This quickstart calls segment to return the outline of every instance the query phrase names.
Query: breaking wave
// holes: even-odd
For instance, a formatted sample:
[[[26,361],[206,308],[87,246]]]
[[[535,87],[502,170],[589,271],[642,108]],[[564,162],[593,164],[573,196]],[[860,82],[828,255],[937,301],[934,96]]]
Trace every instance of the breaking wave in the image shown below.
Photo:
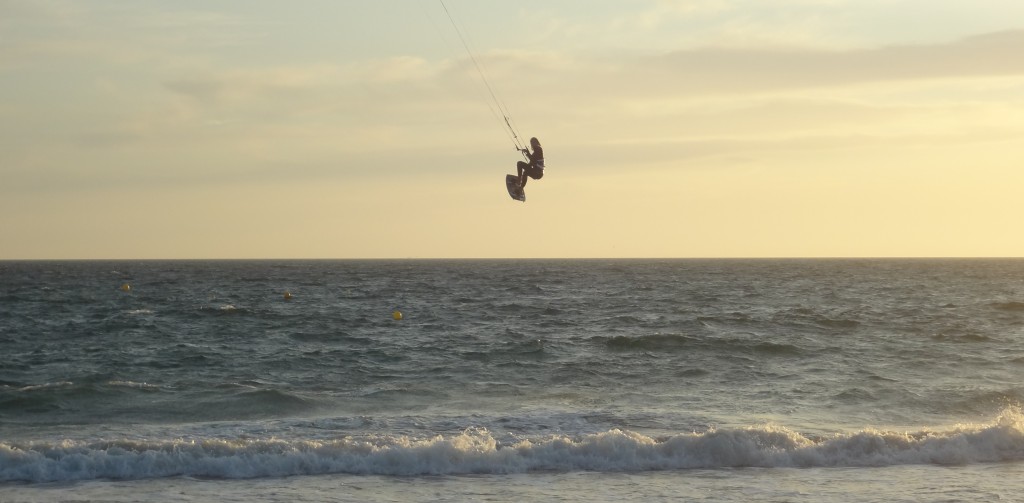
[[[59,442],[0,443],[0,481],[44,482],[103,479],[134,479],[185,476],[232,479],[327,474],[345,474],[398,476],[525,473],[545,471],[639,472],[643,471],[756,467],[874,467],[915,464],[959,465],[1024,460],[1024,417],[1018,408],[1007,409],[990,425],[960,425],[945,431],[894,432],[869,429],[857,433],[815,437],[772,425],[653,437],[629,431],[617,430],[575,437],[555,436],[500,444],[487,429],[469,429],[458,435],[417,439],[404,436],[346,437],[334,440],[224,439],[129,440],[84,442],[66,440]]]

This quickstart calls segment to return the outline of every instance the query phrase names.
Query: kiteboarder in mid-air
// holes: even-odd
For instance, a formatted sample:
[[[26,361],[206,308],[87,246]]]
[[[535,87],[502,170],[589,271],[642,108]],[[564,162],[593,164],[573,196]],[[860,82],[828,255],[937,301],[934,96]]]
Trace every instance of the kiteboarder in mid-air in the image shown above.
[[[529,178],[540,179],[544,176],[544,166],[545,168],[543,149],[538,139],[534,137],[530,139],[530,146],[533,150],[531,153],[529,149],[522,149],[522,153],[528,158],[529,162],[518,161],[517,167],[519,182],[519,190],[522,192]]]
[[[525,193],[524,188],[529,178],[539,179],[543,177],[545,165],[543,151],[539,141],[536,137],[530,139],[530,149],[522,148],[521,140],[507,109],[499,99],[484,72],[481,63],[467,44],[461,30],[446,6],[444,0],[439,1],[467,53],[476,68],[482,83],[488,92],[490,99],[487,104],[497,119],[503,120],[506,133],[513,142],[517,150],[522,152],[529,162],[517,162],[518,175],[506,174],[506,187],[509,194],[515,200],[525,202]]]

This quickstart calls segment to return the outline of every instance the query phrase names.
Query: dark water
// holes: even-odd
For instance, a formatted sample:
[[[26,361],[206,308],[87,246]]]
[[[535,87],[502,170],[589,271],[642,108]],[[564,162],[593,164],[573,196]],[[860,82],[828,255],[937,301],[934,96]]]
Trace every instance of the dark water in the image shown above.
[[[344,261],[0,262],[0,484],[22,488],[41,483],[198,477],[222,480],[330,474],[369,476],[467,475],[549,477],[551,473],[659,473],[664,470],[785,469],[942,466],[1024,461],[1024,419],[1016,408],[1024,395],[1024,260],[589,260],[585,261]]]

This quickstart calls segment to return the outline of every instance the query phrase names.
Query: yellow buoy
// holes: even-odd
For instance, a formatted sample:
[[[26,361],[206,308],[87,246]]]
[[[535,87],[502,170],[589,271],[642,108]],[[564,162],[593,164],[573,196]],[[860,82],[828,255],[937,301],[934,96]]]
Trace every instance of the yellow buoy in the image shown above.
[[[131,291],[131,286],[127,283],[121,285],[120,290],[127,292]]]
[[[284,299],[287,300],[291,300],[293,296],[292,295],[289,291],[286,291],[283,296]]]
[[[392,315],[394,320],[401,320],[403,319],[403,315],[400,311],[396,310],[397,311],[394,311]]]

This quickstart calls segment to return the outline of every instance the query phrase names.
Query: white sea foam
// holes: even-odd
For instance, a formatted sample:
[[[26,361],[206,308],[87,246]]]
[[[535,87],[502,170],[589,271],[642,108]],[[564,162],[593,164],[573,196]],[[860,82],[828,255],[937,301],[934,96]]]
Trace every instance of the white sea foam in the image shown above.
[[[871,430],[823,438],[810,438],[783,427],[771,426],[716,430],[654,438],[633,432],[617,430],[577,437],[555,436],[502,445],[486,429],[470,429],[456,436],[418,439],[402,436],[345,438],[329,441],[265,439],[260,440],[182,439],[163,441],[130,440],[106,442],[0,443],[0,481],[28,481],[33,482],[102,479],[133,479],[178,476],[194,476],[224,478],[250,478],[333,473],[406,476],[452,474],[497,474],[545,471],[597,471],[618,472],[749,467],[871,467],[916,464],[959,465],[1024,460],[1024,417],[1018,409],[1007,409],[995,422],[985,425],[962,425],[948,430],[907,433]]]
[[[143,382],[137,382],[126,380],[112,380],[107,382],[107,385],[115,387],[125,387],[139,389],[144,389],[151,390],[160,389],[160,386],[155,385]]]
[[[32,385],[21,387],[17,391],[26,392],[50,389],[71,387],[75,383],[68,381],[57,381],[59,382],[54,382],[37,385]]]

